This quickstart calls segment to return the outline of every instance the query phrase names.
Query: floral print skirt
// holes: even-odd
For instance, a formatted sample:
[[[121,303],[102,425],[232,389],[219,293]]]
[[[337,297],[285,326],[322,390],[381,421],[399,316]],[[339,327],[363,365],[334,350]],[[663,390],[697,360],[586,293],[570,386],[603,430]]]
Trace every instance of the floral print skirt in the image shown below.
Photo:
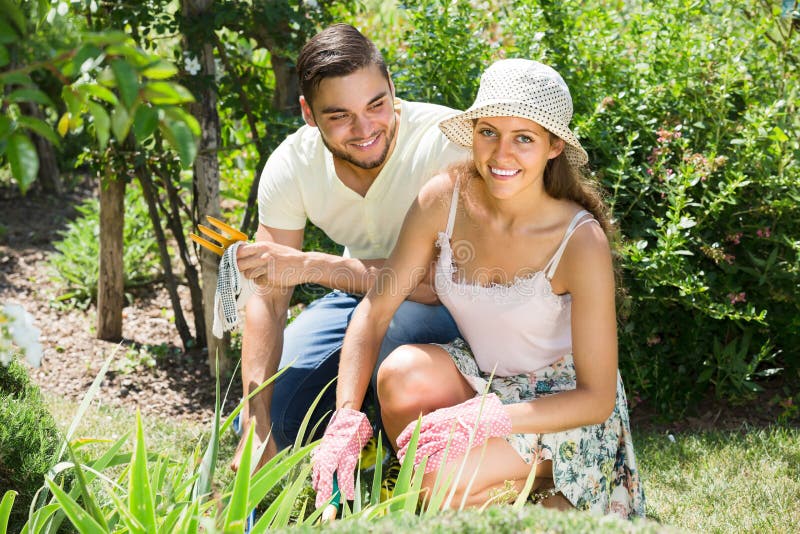
[[[618,372],[616,403],[613,412],[604,423],[549,434],[511,434],[506,439],[527,463],[552,460],[555,490],[561,493],[578,509],[601,514],[613,513],[626,518],[645,515],[645,499],[635,459],[624,387]],[[488,392],[495,393],[505,405],[522,402],[576,388],[576,378],[572,355],[567,355],[553,364],[530,373],[506,377],[493,377],[489,384],[490,374],[480,371],[469,347],[463,339],[457,339],[449,344],[439,345],[448,352],[461,373],[478,393]]]

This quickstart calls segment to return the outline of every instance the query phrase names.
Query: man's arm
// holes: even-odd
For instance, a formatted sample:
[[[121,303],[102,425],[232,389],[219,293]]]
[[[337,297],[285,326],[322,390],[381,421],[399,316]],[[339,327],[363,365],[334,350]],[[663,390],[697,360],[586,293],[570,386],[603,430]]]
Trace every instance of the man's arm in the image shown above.
[[[267,286],[260,283],[257,291],[249,300],[246,307],[246,320],[243,333],[242,360],[242,372],[243,392],[244,397],[277,372],[283,346],[283,334],[293,286]],[[271,424],[270,412],[272,387],[268,386],[247,403],[242,412],[243,430],[242,437],[231,464],[231,469],[238,470],[244,443],[252,416],[256,418],[256,428],[255,437],[257,446],[266,440]],[[256,235],[256,243],[267,243],[291,249],[299,249],[302,245],[304,230],[281,230],[260,225]],[[261,466],[278,453],[274,441],[271,439],[257,467]]]
[[[239,267],[245,277],[256,280],[260,286],[281,287],[291,287],[305,283],[312,283],[354,294],[365,295],[375,282],[378,272],[385,262],[385,259],[363,260],[343,257],[314,251],[306,252],[300,251],[298,247],[288,246],[279,242],[258,240],[257,242],[240,248],[237,258]],[[411,293],[409,300],[432,305],[438,301],[430,282],[430,278],[426,277]],[[274,232],[287,232],[283,230],[270,229]]]

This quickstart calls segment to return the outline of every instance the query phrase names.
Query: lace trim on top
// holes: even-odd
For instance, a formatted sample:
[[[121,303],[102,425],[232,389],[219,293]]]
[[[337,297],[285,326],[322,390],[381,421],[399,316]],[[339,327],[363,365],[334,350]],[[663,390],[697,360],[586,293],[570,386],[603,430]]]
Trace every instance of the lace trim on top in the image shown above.
[[[437,236],[436,245],[440,250],[435,281],[435,288],[443,290],[447,287],[454,286],[468,290],[473,299],[483,295],[493,297],[507,297],[514,294],[524,297],[530,297],[538,295],[548,297],[563,307],[572,300],[570,294],[558,295],[553,292],[550,280],[546,277],[546,270],[539,270],[523,276],[515,276],[513,281],[509,284],[492,283],[491,285],[484,285],[458,280],[454,277],[459,269],[453,259],[450,237],[446,232],[439,232]],[[536,285],[539,280],[543,280],[541,284]]]

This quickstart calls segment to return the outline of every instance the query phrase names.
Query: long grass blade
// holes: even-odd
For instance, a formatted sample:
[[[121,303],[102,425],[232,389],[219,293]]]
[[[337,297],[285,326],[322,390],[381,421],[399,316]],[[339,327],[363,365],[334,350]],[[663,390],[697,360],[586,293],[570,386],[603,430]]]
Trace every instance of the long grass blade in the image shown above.
[[[74,465],[74,472],[82,495],[82,499],[84,506],[95,521],[102,526],[104,530],[109,530],[106,520],[103,513],[97,504],[96,500],[90,488],[83,470],[70,445],[67,449]]]
[[[536,474],[538,461],[538,454],[533,458],[531,470],[527,478],[522,490],[518,495],[513,505],[513,508],[520,511],[526,503],[536,478]]]
[[[252,449],[253,439],[255,432],[256,422],[253,418],[252,423],[249,427],[242,455],[242,459],[233,484],[233,491],[227,506],[227,510],[223,527],[223,532],[228,533],[244,532],[248,514],[250,509],[248,505],[251,477],[252,455]]]
[[[424,457],[414,472],[410,489],[405,499],[404,506],[405,511],[411,513],[415,513],[418,505],[424,473],[428,458]]]
[[[141,415],[137,408],[136,417],[136,429],[135,444],[129,474],[129,488],[128,503],[131,514],[149,531],[156,531],[155,509],[153,495],[150,482],[150,476],[148,470],[147,455]]]
[[[271,384],[295,362],[293,360],[289,365],[279,370],[278,372],[267,379],[255,389],[246,396],[240,402],[228,416],[222,424],[220,431],[220,435],[224,435],[232,425],[235,418],[243,409],[247,402]]]
[[[97,533],[108,532],[86,512],[82,509],[80,505],[50,479],[48,477],[46,484],[63,511],[78,531],[82,534],[99,534]]]
[[[419,437],[421,425],[421,415],[417,421],[414,431],[408,445],[407,452],[398,475],[394,490],[393,495],[405,494],[409,491]],[[389,508],[393,512],[405,509],[405,499]]]
[[[451,470],[442,468],[438,470],[436,478],[431,492],[427,499],[427,503],[424,514],[427,518],[437,514],[441,511],[445,497],[453,482],[454,474]],[[448,460],[454,432],[451,432],[448,438],[443,454],[441,465],[446,467]]]
[[[321,400],[326,391],[327,391],[336,380],[336,377],[326,384],[315,398],[306,413],[302,421],[297,434],[294,445],[294,449],[297,450],[301,448],[303,440],[306,435],[306,430],[312,416],[318,404]],[[321,422],[322,421],[317,421],[312,432],[316,432],[316,429]],[[309,438],[313,437],[314,434],[310,434]]]
[[[44,526],[45,523],[50,516],[61,508],[57,501],[37,509],[31,513],[27,522],[22,527],[20,531],[21,534],[38,534]],[[0,529],[0,533],[6,532],[4,530]]]
[[[210,493],[219,449],[220,423],[220,391],[219,368],[219,359],[217,355],[216,362],[215,399],[215,408],[211,435],[202,460],[197,470],[198,474],[197,481],[193,489],[192,495],[194,500]]]
[[[98,392],[112,362],[122,345],[120,342],[106,360],[91,385],[81,402],[77,411],[64,438],[64,441],[55,459],[59,462],[66,451],[67,443],[70,442],[82,419]]]
[[[379,431],[377,438],[375,462],[373,476],[372,486],[369,506],[376,506],[380,501],[380,496],[383,472],[382,472],[384,456],[382,442],[382,436]]]
[[[248,504],[248,509],[255,507],[279,481],[285,477],[294,467],[307,458],[311,451],[316,446],[317,442],[314,442],[289,455],[286,453],[292,449],[285,449],[258,471],[252,478],[250,489],[250,501]]]
[[[114,349],[106,360],[84,396],[66,434],[64,436],[62,444],[57,454],[54,459],[56,463],[61,460],[66,450],[67,445],[71,440],[85,414],[98,392],[112,362],[122,346],[121,342]],[[43,530],[47,534],[58,533],[65,514],[59,509],[55,514],[49,516]],[[43,492],[32,504],[31,511],[35,507],[39,507],[42,500],[46,498],[46,492]],[[50,503],[55,501],[51,498]]]
[[[118,513],[121,520],[130,532],[136,534],[147,534],[148,532],[135,516],[129,511],[126,505],[122,500],[115,492],[111,491],[107,488],[106,494],[113,500],[115,512]]]
[[[260,529],[269,527],[271,529],[287,527],[293,510],[295,501],[302,490],[307,478],[310,474],[312,468],[311,464],[307,464],[300,472],[300,473],[289,486],[282,491],[280,503],[274,511],[274,514],[266,514],[256,524],[251,532],[253,534],[258,534],[265,531]],[[272,515],[273,519],[267,523],[268,515]],[[256,528],[258,524],[263,522],[263,526]]]
[[[7,490],[3,496],[2,501],[0,501],[0,532],[4,533],[7,532],[8,524],[12,507],[17,494],[19,494],[13,490]]]

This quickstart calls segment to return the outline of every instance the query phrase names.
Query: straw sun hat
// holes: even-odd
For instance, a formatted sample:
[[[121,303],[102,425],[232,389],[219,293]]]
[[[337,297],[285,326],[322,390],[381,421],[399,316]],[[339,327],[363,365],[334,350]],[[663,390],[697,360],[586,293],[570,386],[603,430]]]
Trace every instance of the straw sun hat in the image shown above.
[[[569,163],[579,168],[588,162],[588,155],[568,126],[573,114],[572,101],[568,87],[562,78],[553,68],[535,61],[523,59],[506,59],[495,62],[483,73],[475,102],[468,110],[442,122],[438,125],[448,139],[461,146],[471,149],[473,137],[473,118],[506,116],[526,118],[535,122],[565,141],[564,153]]]

